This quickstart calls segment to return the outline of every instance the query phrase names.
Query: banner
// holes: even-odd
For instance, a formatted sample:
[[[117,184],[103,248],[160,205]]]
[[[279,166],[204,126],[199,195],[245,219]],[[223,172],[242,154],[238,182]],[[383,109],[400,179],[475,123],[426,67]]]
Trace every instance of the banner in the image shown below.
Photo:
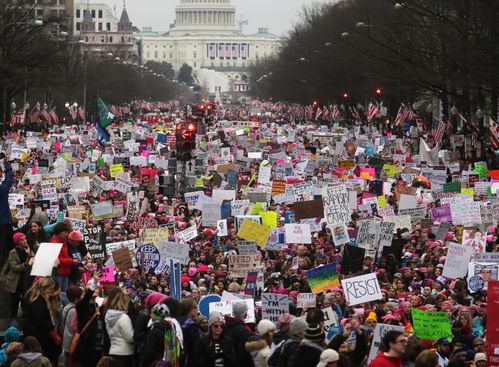
[[[447,312],[441,312],[423,311],[416,308],[412,308],[412,315],[414,331],[416,336],[421,339],[433,340],[437,340],[441,338],[447,338],[452,341],[451,326]]]
[[[262,319],[267,319],[275,323],[276,326],[278,326],[278,321],[279,317],[285,313],[289,313],[289,301],[287,295],[267,293],[263,293],[261,296]]]
[[[375,273],[368,274],[350,278],[340,280],[345,293],[345,296],[350,306],[372,301],[382,299],[382,296],[378,280]]]
[[[241,278],[245,278],[249,272],[258,271],[261,264],[261,253],[251,255],[228,255],[229,267],[229,272],[232,277]]]
[[[334,288],[339,287],[340,283],[338,278],[337,265],[336,263],[329,263],[329,264],[311,269],[307,271],[306,276],[310,287],[313,293],[316,294],[323,293]]]
[[[487,317],[487,324],[486,332],[487,348],[486,352],[487,358],[487,367],[499,367],[499,318],[493,317]],[[489,283],[487,295],[487,315],[499,315],[499,281],[490,281]]]
[[[351,218],[349,203],[349,195],[347,190],[345,186],[328,186],[325,195],[323,195],[324,212],[324,216],[329,226],[332,227],[339,224],[344,224],[350,222]]]

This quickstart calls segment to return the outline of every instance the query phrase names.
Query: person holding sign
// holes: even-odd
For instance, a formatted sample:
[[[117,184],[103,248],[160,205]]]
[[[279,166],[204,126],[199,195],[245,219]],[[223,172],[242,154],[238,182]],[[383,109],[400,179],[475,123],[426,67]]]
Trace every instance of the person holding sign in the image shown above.
[[[58,257],[59,263],[57,266],[57,281],[61,289],[61,292],[66,292],[69,285],[69,277],[71,273],[71,270],[73,263],[78,264],[78,259],[75,259],[69,255],[67,240],[68,236],[71,231],[71,225],[66,222],[60,222],[55,226],[54,233],[49,243],[62,243],[62,247]]]
[[[381,345],[383,351],[379,353],[373,361],[369,365],[369,367],[403,367],[402,361],[406,350],[407,344],[407,339],[403,333],[395,330],[391,330],[383,337]]]

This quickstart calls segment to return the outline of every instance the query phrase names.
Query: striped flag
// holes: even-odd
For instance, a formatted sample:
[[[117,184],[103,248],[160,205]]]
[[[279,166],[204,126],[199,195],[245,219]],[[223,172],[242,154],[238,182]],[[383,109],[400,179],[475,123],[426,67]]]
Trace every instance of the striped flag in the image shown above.
[[[471,120],[464,117],[463,115],[459,114],[458,114],[462,121],[464,125],[472,134],[476,139],[479,135],[480,137],[480,132],[478,128]]]
[[[57,124],[59,121],[59,119],[55,111],[55,106],[49,113],[54,123]]]
[[[403,124],[408,118],[410,111],[402,102],[401,106],[400,106],[395,119],[395,125],[403,125]]]
[[[23,124],[25,120],[26,109],[22,109],[17,112],[13,113],[11,117],[10,125],[13,126],[17,124]]]
[[[322,114],[322,110],[321,108],[317,108],[315,116],[315,120],[318,120]]]
[[[367,120],[369,122],[378,115],[379,111],[379,107],[371,102],[370,102],[368,107]]]
[[[86,120],[85,112],[85,108],[82,106],[80,106],[78,111],[79,113],[79,115],[82,121],[85,122]]]
[[[38,123],[39,121],[40,109],[40,105],[41,104],[37,103],[29,115],[29,122],[32,123]]]
[[[349,109],[351,114],[355,120],[356,121],[361,122],[362,120],[362,119],[359,112],[358,111],[355,107],[350,106]]]
[[[333,120],[339,120],[340,118],[340,111],[338,105],[334,105],[333,108],[332,112],[332,116],[331,116]]]
[[[489,127],[490,129],[490,140],[493,150],[498,150],[499,148],[499,124],[495,121],[492,119],[490,119]]]
[[[41,112],[42,117],[44,118],[46,122],[50,123],[51,121],[51,117],[49,113],[46,109],[43,109]]]
[[[447,124],[442,120],[438,120],[437,118],[433,118],[433,127],[432,132],[434,139],[435,143],[440,143],[447,128]]]
[[[324,105],[323,112],[323,119],[325,120],[329,120],[330,116],[330,112],[328,108],[325,106]]]

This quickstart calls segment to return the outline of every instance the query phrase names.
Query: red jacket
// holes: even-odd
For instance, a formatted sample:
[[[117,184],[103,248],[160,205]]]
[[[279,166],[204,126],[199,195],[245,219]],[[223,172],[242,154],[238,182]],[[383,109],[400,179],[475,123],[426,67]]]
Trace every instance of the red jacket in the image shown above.
[[[49,242],[52,243],[62,243],[63,245],[59,254],[58,258],[60,263],[57,268],[57,274],[61,276],[69,276],[71,273],[71,269],[73,262],[73,258],[69,255],[67,243],[65,239],[57,235],[53,235]]]
[[[369,365],[369,367],[403,367],[402,360],[402,358],[396,358],[385,355],[385,353],[381,351]]]

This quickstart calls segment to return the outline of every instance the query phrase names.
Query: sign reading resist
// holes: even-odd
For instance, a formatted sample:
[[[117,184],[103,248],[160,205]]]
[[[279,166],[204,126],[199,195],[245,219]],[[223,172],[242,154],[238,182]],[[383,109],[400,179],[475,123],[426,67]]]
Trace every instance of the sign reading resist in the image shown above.
[[[341,280],[342,286],[345,292],[345,296],[350,306],[381,299],[382,297],[378,280],[375,273],[368,274],[350,278]]]

